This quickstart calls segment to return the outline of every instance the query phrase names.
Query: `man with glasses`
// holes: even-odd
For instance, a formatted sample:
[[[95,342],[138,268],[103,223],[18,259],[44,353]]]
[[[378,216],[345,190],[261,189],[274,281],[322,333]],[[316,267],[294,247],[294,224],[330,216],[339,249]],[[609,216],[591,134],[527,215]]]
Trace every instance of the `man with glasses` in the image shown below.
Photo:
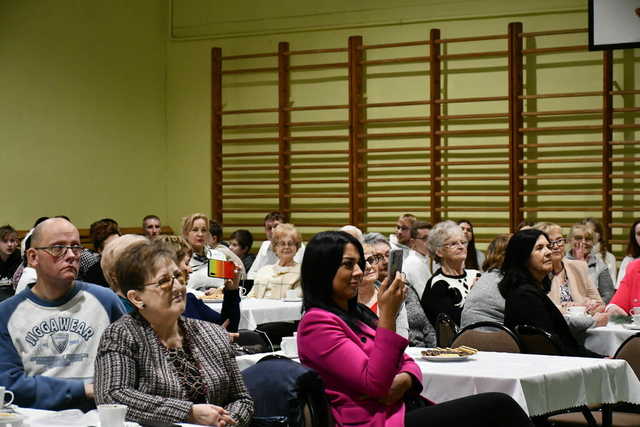
[[[411,242],[411,228],[417,219],[413,214],[405,213],[398,218],[396,222],[396,229],[395,234],[390,235],[389,242],[391,243],[392,249],[403,249],[403,258],[407,258],[409,254]]]
[[[26,252],[29,262],[37,271],[37,281],[19,293],[0,304],[0,384],[15,393],[15,404],[25,407],[56,410],[71,408],[88,409],[93,405],[93,385],[94,361],[101,335],[105,328],[124,313],[124,308],[114,293],[109,289],[75,280],[79,269],[79,258],[84,249],[81,245],[77,228],[67,220],[60,218],[51,218],[36,226],[31,237],[31,246]]]
[[[434,263],[428,253],[426,241],[432,226],[429,222],[416,221],[411,228],[411,239],[410,241],[411,249],[408,256],[403,261],[402,270],[406,277],[406,283],[414,288],[418,295],[418,299],[421,298],[427,281],[433,273],[438,267],[434,267]]]

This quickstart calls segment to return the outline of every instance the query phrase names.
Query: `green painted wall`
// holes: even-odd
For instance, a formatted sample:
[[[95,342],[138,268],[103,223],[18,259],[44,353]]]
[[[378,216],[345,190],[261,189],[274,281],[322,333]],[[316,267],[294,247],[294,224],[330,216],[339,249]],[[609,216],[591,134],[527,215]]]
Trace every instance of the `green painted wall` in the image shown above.
[[[224,55],[277,51],[277,42],[288,41],[292,50],[345,47],[350,35],[363,35],[365,44],[426,40],[431,28],[440,28],[444,37],[463,37],[506,33],[508,22],[523,22],[525,32],[587,27],[586,1],[547,0],[534,2],[493,1],[401,1],[392,3],[381,1],[326,1],[313,4],[292,1],[270,2],[255,1],[249,8],[246,2],[186,0],[173,2],[172,37],[168,49],[167,95],[169,168],[172,178],[169,183],[169,216],[173,219],[194,211],[210,212],[210,79],[210,48],[221,47]],[[526,84],[538,93],[596,90],[601,78],[600,53],[588,53],[586,60],[572,53],[561,55],[536,57],[538,72],[527,77]],[[454,71],[443,79],[443,90],[450,97],[506,95],[506,71],[505,60],[454,60],[444,66]],[[225,77],[223,81],[223,101],[225,109],[275,107],[275,76],[266,74],[258,76]],[[343,91],[345,82],[335,77],[336,73],[316,73],[309,77],[323,83],[292,86],[292,96],[298,105],[333,103],[331,84]],[[414,85],[412,79],[371,80],[367,93],[370,102],[424,98],[424,87]],[[617,52],[615,56],[618,66],[615,77],[617,87],[639,87],[640,61],[636,49],[625,53]],[[501,106],[459,105],[450,106],[449,114],[486,112],[479,108],[505,108]],[[560,42],[567,44],[586,44],[585,34],[564,36]],[[312,114],[298,120],[343,119],[330,112]],[[238,63],[239,68],[251,66],[272,66],[273,62],[255,60]],[[540,109],[561,109],[563,100],[538,103]],[[270,121],[264,117],[236,116],[231,121]],[[490,68],[495,65],[495,74],[474,75],[473,68]],[[590,108],[581,100],[569,100],[567,108]],[[594,140],[594,134],[571,135],[578,141]],[[551,46],[544,38],[537,41],[536,47]],[[559,124],[547,119],[545,125],[571,125],[565,120]],[[503,41],[497,41],[492,49],[505,49]],[[325,62],[339,61],[344,59],[328,55]],[[502,230],[484,230],[489,238]],[[592,124],[592,120],[577,119],[576,124]],[[404,57],[425,54],[407,50]],[[478,49],[489,50],[490,43],[484,42]],[[460,143],[462,139],[450,138],[450,144]],[[638,97],[624,100],[637,105]],[[256,205],[269,203],[263,199],[254,201]],[[394,200],[402,213],[402,200]],[[416,67],[404,66],[410,75]],[[449,53],[456,53],[456,45],[451,45]],[[292,57],[292,64],[305,60]],[[487,143],[487,136],[474,140]],[[493,139],[506,142],[506,136]],[[391,71],[402,73],[402,66]],[[635,166],[633,162],[624,166],[631,169]]]
[[[168,6],[161,0],[112,1],[52,0],[7,0],[0,2],[0,160],[3,172],[0,223],[10,223],[19,229],[29,228],[37,216],[66,214],[82,229],[103,216],[113,217],[124,226],[137,226],[144,214],[155,213],[162,217],[167,216],[167,165],[165,99],[165,75]]]

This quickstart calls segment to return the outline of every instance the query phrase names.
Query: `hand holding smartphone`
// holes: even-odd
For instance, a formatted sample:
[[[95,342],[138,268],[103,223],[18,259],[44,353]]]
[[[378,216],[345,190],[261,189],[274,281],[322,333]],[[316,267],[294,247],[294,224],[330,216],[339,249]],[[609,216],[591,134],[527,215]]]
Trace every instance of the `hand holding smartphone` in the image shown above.
[[[214,278],[231,279],[235,279],[235,264],[231,261],[225,261],[213,259],[210,259],[208,266],[208,276]]]
[[[402,272],[403,254],[402,249],[395,249],[390,251],[389,257],[388,268],[388,277],[391,282],[396,277],[396,272]]]

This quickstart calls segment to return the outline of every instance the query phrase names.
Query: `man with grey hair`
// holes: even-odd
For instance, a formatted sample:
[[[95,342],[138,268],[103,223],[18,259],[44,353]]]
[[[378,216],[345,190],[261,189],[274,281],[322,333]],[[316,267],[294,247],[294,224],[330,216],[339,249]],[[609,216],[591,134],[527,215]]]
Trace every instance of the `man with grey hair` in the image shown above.
[[[105,328],[124,314],[124,308],[114,293],[109,289],[75,280],[79,269],[79,257],[83,250],[77,228],[66,219],[51,218],[36,226],[31,238],[31,246],[26,252],[29,262],[37,271],[37,281],[19,293],[0,304],[0,383],[14,393],[16,404],[23,407],[56,410],[70,408],[89,409],[93,404],[94,393],[93,384],[94,361],[101,335]]]

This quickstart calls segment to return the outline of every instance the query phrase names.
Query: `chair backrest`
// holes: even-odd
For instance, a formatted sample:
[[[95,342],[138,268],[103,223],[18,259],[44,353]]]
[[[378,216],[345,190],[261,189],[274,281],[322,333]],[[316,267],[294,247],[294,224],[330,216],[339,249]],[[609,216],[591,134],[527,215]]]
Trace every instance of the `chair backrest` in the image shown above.
[[[449,347],[455,336],[457,331],[457,327],[451,318],[445,313],[439,313],[436,319],[436,329],[437,347]]]
[[[521,353],[521,346],[519,340],[513,332],[503,325],[495,322],[483,321],[469,325],[460,331],[452,341],[451,347],[466,346],[482,351],[504,352],[511,353]]]
[[[517,325],[515,328],[516,333],[520,341],[523,352],[531,354],[556,355],[564,355],[562,350],[555,337],[542,329],[529,325]]]
[[[256,425],[276,425],[275,421],[281,423],[282,417],[286,417],[286,424],[290,427],[326,427],[332,425],[328,401],[325,395],[323,382],[315,371],[285,357],[279,356],[266,356],[257,363],[249,368],[245,369],[242,373],[246,386],[254,401],[255,409],[254,420]]]
[[[640,380],[640,333],[636,333],[628,338],[623,342],[615,353],[614,358],[626,360],[634,371],[636,375]]]
[[[271,346],[267,341],[267,340],[262,333],[256,331],[244,329],[240,329],[238,332],[239,336],[235,341],[236,344],[244,348],[252,353],[262,353],[272,351]]]

